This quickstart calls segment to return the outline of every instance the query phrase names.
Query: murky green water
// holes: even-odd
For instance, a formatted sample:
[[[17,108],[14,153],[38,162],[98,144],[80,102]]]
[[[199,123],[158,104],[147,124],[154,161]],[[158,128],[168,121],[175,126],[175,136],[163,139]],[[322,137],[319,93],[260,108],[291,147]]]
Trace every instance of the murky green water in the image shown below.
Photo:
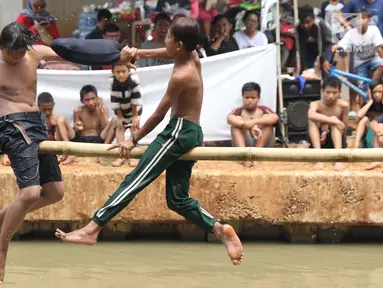
[[[270,288],[303,287],[348,287],[383,287],[383,247],[379,245],[342,244],[338,245],[304,245],[244,243],[245,253],[244,263],[238,267],[232,266],[222,245],[218,244],[166,242],[103,242],[93,247],[79,246],[56,242],[12,242],[4,287],[47,288],[75,287],[86,288],[114,288],[118,287],[141,288],[148,287],[161,288],[244,287]]]

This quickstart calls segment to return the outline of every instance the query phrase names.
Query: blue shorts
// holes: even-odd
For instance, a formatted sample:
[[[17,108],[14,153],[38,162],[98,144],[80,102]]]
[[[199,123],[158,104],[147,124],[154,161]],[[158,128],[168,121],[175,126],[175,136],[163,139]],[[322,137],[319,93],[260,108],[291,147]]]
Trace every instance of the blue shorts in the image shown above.
[[[359,76],[369,78],[369,71],[372,70],[376,70],[379,66],[383,65],[383,59],[372,59],[374,60],[369,60],[358,66],[354,68],[354,73]],[[366,92],[368,90],[367,83],[363,83],[360,87],[362,90]]]

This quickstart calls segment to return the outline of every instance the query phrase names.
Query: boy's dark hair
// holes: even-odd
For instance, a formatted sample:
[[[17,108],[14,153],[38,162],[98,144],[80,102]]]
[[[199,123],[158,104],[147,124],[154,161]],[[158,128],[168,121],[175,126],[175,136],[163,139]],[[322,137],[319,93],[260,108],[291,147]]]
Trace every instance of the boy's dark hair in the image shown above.
[[[102,34],[111,33],[119,32],[120,30],[119,26],[114,23],[109,23],[107,24],[103,27]]]
[[[311,17],[315,18],[314,10],[312,6],[308,5],[303,5],[305,6],[299,7],[298,16],[299,20],[301,23],[302,24],[307,17]]]
[[[376,86],[381,85],[383,84],[383,81],[381,80],[376,80],[372,81],[369,85],[370,90],[371,88],[371,93],[372,91]]]
[[[170,31],[175,40],[183,43],[186,51],[191,52],[195,50],[197,46],[200,42],[200,28],[198,23],[196,20],[189,17],[182,17],[175,20],[170,27]]]
[[[250,15],[256,15],[259,22],[260,16],[259,12],[258,12],[254,10],[247,10],[244,15],[242,21],[245,22]]]
[[[320,88],[325,89],[327,87],[332,87],[337,88],[341,91],[342,83],[339,79],[335,77],[330,76],[325,78],[324,78],[322,82],[322,87]]]
[[[358,9],[357,12],[358,13],[360,13],[363,19],[363,17],[371,18],[372,16],[371,12],[369,12],[371,11],[365,8],[360,8],[362,9]]]
[[[233,24],[233,22],[231,18],[230,19],[227,15],[221,14],[217,14],[219,15],[215,16],[212,22],[212,26],[214,27],[217,23],[219,21],[222,19],[227,19],[228,22],[232,24]]]
[[[130,72],[130,68],[128,64],[124,63],[114,63],[116,64],[112,64],[112,72],[114,70],[116,66],[123,66],[127,67],[127,68]]]
[[[42,103],[54,103],[54,101],[53,97],[50,93],[46,92],[41,92],[43,93],[39,94],[38,99],[37,98],[38,105]]]
[[[258,92],[260,98],[261,92],[261,88],[259,84],[254,82],[248,82],[244,84],[242,88],[242,96],[244,96],[245,92],[251,91],[255,91]]]
[[[102,9],[98,11],[97,16],[97,21],[100,22],[104,19],[111,19],[112,17],[112,13],[107,9]]]
[[[159,22],[161,20],[165,20],[169,22],[170,24],[171,20],[169,16],[168,15],[168,14],[161,12],[158,14],[157,14],[154,20],[154,24],[158,24],[156,23]]]
[[[16,22],[12,22],[4,27],[0,35],[0,45],[2,49],[7,49],[15,51],[22,49],[29,50],[35,41],[35,37],[33,33],[24,25],[20,23]]]
[[[92,85],[85,85],[85,87],[84,85],[80,91],[80,99],[83,100],[84,96],[87,94],[92,92],[96,94],[94,95],[98,95],[97,93],[97,89]]]

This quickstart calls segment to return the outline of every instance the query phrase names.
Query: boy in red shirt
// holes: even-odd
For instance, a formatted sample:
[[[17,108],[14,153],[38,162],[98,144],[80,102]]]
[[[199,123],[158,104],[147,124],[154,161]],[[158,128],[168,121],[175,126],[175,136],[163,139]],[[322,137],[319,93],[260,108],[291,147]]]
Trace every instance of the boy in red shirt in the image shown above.
[[[260,97],[261,91],[259,84],[253,82],[249,82],[244,84],[242,88],[243,106],[235,109],[228,115],[227,120],[228,124],[231,125],[231,133],[234,147],[244,147],[251,146],[248,142],[254,142],[249,140],[255,139],[255,147],[266,147],[273,135],[273,126],[278,122],[279,118],[277,114],[272,111],[268,106],[260,106],[258,105]],[[244,166],[249,167],[253,166],[254,162],[245,161]]]

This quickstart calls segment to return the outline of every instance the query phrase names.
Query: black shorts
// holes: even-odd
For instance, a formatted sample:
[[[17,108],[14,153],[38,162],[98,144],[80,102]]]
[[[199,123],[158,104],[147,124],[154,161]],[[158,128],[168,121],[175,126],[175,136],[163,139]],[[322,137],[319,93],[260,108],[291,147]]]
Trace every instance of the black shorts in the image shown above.
[[[20,189],[32,186],[41,186],[50,182],[62,182],[62,176],[56,155],[46,154],[39,154],[39,143],[48,139],[48,131],[47,124],[48,120],[45,115],[40,112],[21,112],[7,115],[0,117],[0,152],[8,155],[15,175],[17,183]]]
[[[325,140],[325,143],[321,145],[321,148],[324,149],[335,149],[334,144],[332,140],[331,131],[331,129],[330,129]],[[342,149],[346,149],[348,147],[347,138],[346,134],[344,133],[343,132],[342,139]],[[320,134],[322,133],[322,129],[320,129]]]
[[[100,135],[94,136],[82,136],[76,131],[75,137],[70,141],[74,142],[89,143],[103,144],[105,142],[101,137]]]

